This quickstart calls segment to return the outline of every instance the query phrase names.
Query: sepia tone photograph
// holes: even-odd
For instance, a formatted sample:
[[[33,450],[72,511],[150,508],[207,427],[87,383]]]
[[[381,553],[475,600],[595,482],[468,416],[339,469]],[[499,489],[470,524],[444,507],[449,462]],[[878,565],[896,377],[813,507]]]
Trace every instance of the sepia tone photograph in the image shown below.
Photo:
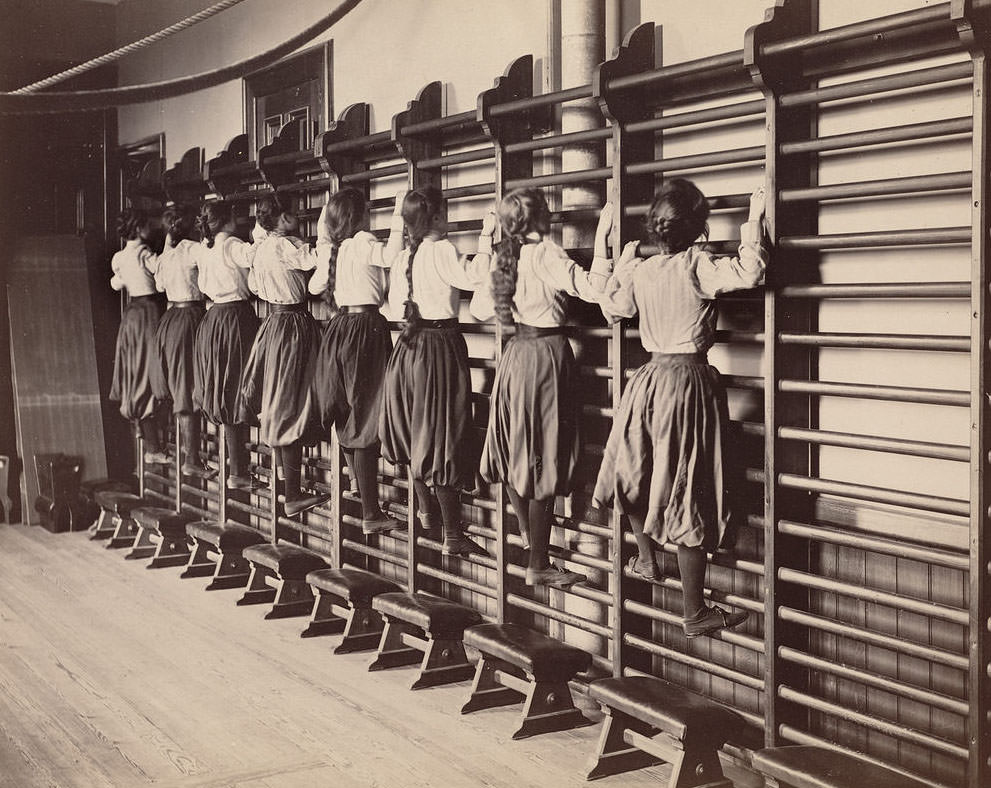
[[[987,788],[991,767],[991,0],[0,0],[0,788],[774,788]]]

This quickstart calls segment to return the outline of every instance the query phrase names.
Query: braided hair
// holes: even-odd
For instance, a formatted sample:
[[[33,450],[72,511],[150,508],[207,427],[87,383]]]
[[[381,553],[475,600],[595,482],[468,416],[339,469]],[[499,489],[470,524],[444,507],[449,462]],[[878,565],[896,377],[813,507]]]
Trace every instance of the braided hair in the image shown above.
[[[331,244],[329,264],[328,285],[323,297],[332,311],[336,312],[338,308],[335,297],[337,260],[340,246],[344,241],[353,236],[363,227],[367,213],[367,206],[364,195],[358,190],[352,187],[347,187],[334,193],[328,200],[325,215],[325,228]]]
[[[492,274],[492,291],[496,316],[503,325],[512,325],[514,321],[512,307],[517,284],[519,256],[527,234],[535,232],[543,236],[550,231],[550,213],[544,194],[537,188],[525,188],[511,191],[500,202],[497,211],[504,237],[496,247],[496,264]]]
[[[202,237],[206,240],[208,247],[212,247],[217,233],[232,220],[232,205],[227,202],[219,201],[205,204],[202,209],[197,219],[197,224]]]
[[[177,204],[166,209],[163,213],[162,221],[172,245],[177,245],[179,241],[189,238],[196,223],[196,215],[192,206]]]
[[[694,244],[700,236],[708,237],[708,227],[709,205],[704,195],[692,181],[680,178],[667,180],[656,193],[645,219],[647,236],[651,242],[659,246],[668,253],[676,253],[684,251]]]
[[[140,230],[148,225],[148,218],[146,213],[142,209],[136,208],[122,210],[118,216],[116,225],[118,235],[125,240],[133,240],[139,237]]]
[[[408,288],[408,295],[405,305],[404,318],[405,326],[399,338],[408,342],[419,329],[422,320],[418,306],[413,298],[413,267],[416,255],[421,243],[431,228],[435,217],[443,210],[443,197],[440,190],[433,186],[426,186],[407,193],[402,206],[402,214],[405,225],[405,239],[408,244],[409,254],[406,273]]]

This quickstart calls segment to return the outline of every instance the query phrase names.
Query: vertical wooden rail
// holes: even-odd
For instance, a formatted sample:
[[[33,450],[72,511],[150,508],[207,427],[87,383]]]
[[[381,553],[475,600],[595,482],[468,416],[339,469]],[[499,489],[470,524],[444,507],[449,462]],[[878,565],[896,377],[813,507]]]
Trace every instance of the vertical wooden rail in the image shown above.
[[[782,517],[811,523],[812,504],[808,493],[784,489],[778,482],[779,473],[813,476],[816,471],[807,445],[777,439],[780,426],[815,427],[811,403],[805,396],[778,392],[776,382],[782,378],[816,380],[814,350],[780,344],[777,339],[780,331],[813,332],[816,320],[813,303],[786,299],[777,292],[783,284],[813,281],[817,273],[815,253],[795,251],[785,259],[775,254],[769,267],[765,292],[765,492],[764,634],[766,659],[764,693],[765,742],[769,747],[779,743],[779,727],[783,722],[808,731],[808,714],[799,707],[787,707],[777,694],[783,684],[803,692],[807,683],[807,673],[780,658],[778,648],[784,645],[808,652],[808,630],[777,620],[777,608],[782,604],[809,611],[809,592],[779,580],[779,570],[786,565],[807,571],[809,562],[807,542],[777,533],[777,523]],[[778,95],[811,86],[803,75],[799,56],[766,57],[762,51],[765,44],[811,33],[817,28],[813,4],[808,0],[780,0],[766,12],[765,21],[747,31],[744,50],[744,64],[765,96],[767,220],[771,248],[785,234],[815,235],[817,227],[816,206],[782,204],[777,198],[780,189],[813,185],[813,160],[807,156],[793,156],[784,162],[780,152],[781,144],[814,136],[814,110],[808,106],[786,109],[779,104]]]
[[[182,506],[182,455],[183,445],[181,423],[179,415],[173,415],[173,424],[175,431],[175,460],[174,464],[175,478],[175,485],[174,508],[177,513],[181,512]]]
[[[644,87],[613,92],[608,83],[615,78],[652,70],[656,63],[654,23],[644,23],[628,33],[613,59],[602,63],[593,76],[593,94],[612,129],[612,193],[606,197],[614,206],[614,221],[618,221],[619,230],[612,233],[613,259],[617,257],[624,244],[642,238],[641,225],[637,217],[630,215],[629,206],[650,202],[654,186],[652,174],[624,175],[624,167],[631,162],[651,161],[654,156],[656,136],[653,131],[630,133],[626,128],[630,122],[648,119],[651,115],[649,107],[654,105],[646,98]],[[623,520],[615,507],[609,516],[612,528],[611,574],[612,610],[613,674],[618,677],[635,661],[636,653],[625,644],[624,600],[633,592],[641,598],[637,600],[649,604],[653,590],[641,583],[638,591],[624,582],[625,557]],[[613,325],[610,346],[612,405],[614,412],[618,409],[625,382],[624,323],[618,322]]]
[[[991,229],[991,213],[988,209],[991,150],[988,95],[991,85],[987,55],[991,46],[991,15],[986,8],[981,13],[965,0],[951,2],[951,14],[963,44],[969,50],[973,63],[972,191],[971,290],[971,402],[969,556],[968,696],[970,700],[967,724],[968,765],[967,787],[974,788],[991,784],[991,724],[988,700],[991,696],[991,590],[988,541],[991,519],[991,492],[988,488],[988,469],[991,464],[991,334],[989,236]]]
[[[367,136],[369,132],[370,110],[368,103],[361,102],[347,106],[336,121],[330,124],[327,130],[317,135],[314,142],[314,153],[323,171],[333,178],[331,193],[340,189],[340,179],[345,175],[367,170],[368,166],[361,158],[345,152],[334,152],[333,146]],[[344,565],[343,533],[343,475],[342,452],[336,430],[329,437],[331,472],[330,526],[332,531],[331,546],[331,564],[337,568]],[[364,193],[365,199],[369,199],[370,185],[367,180],[354,185]]]
[[[425,170],[417,167],[417,162],[423,159],[440,157],[442,151],[438,131],[432,139],[404,135],[403,127],[424,121],[442,118],[445,114],[443,84],[437,80],[425,86],[409,104],[407,110],[396,114],[392,121],[392,138],[400,154],[406,159],[408,166],[408,185],[410,189],[431,185],[441,188],[441,169]],[[416,515],[416,505],[412,471],[407,467],[408,497],[408,567],[407,590],[411,594],[420,589],[417,569],[419,555],[418,540],[422,533],[422,525]]]
[[[227,426],[221,423],[217,428],[219,474],[217,478],[218,482],[218,523],[224,525],[227,520],[227,511],[228,495],[227,482],[229,477],[228,464],[227,435]]]
[[[479,94],[477,102],[478,119],[487,135],[493,140],[495,151],[495,203],[499,202],[506,192],[505,185],[509,179],[533,177],[533,156],[531,151],[513,154],[506,151],[506,145],[531,139],[535,131],[533,112],[526,112],[511,119],[491,116],[491,108],[501,103],[528,98],[533,95],[533,55],[526,55],[515,60],[495,82],[494,87]],[[495,486],[495,512],[497,577],[496,582],[496,617],[499,622],[506,622],[508,609],[506,601],[508,591],[506,523],[506,494],[503,483]],[[496,318],[494,359],[497,367],[502,356],[506,330]]]

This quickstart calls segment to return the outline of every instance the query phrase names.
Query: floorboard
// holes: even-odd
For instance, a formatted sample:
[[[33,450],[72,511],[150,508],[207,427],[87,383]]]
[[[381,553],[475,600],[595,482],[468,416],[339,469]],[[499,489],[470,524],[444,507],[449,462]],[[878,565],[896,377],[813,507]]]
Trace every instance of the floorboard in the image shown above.
[[[506,788],[579,786],[596,744],[599,726],[512,742],[520,706],[461,716],[458,711],[469,690],[468,682],[411,693],[412,668],[368,674],[369,654],[332,655],[338,636],[300,640],[306,618],[264,621],[265,606],[235,607],[240,590],[204,592],[208,578],[179,580],[180,568],[152,570],[76,533],[52,534],[36,527],[0,525],[0,788],[93,788],[152,785],[179,788],[255,788],[471,786]],[[659,767],[599,781],[601,787],[662,785],[669,770]],[[584,713],[598,721],[602,713],[580,698]]]

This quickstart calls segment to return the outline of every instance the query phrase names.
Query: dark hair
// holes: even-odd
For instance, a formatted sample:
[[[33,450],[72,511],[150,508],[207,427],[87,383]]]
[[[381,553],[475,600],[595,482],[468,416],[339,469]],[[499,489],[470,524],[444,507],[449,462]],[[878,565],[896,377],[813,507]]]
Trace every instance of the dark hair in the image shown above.
[[[339,249],[342,242],[356,234],[363,226],[367,212],[367,205],[363,193],[352,187],[346,187],[331,195],[327,203],[325,228],[331,242],[331,250],[329,264],[328,286],[324,294],[324,300],[334,312],[338,308],[334,294],[336,283],[336,268]]]
[[[196,223],[196,216],[194,208],[189,205],[176,205],[168,207],[163,213],[162,223],[174,247],[181,240],[189,238]]]
[[[218,232],[231,221],[233,215],[231,203],[218,201],[204,204],[197,220],[198,227],[203,238],[209,247],[213,246],[214,240]]]
[[[274,231],[277,227],[280,216],[286,212],[277,196],[273,195],[268,195],[263,197],[257,202],[256,209],[256,220],[261,227],[268,232]]]
[[[497,213],[503,232],[503,239],[496,247],[496,264],[492,274],[492,291],[496,316],[503,325],[513,325],[512,305],[517,283],[519,256],[527,234],[535,232],[545,236],[550,230],[550,212],[543,192],[535,188],[524,188],[511,191],[499,203]]]
[[[409,340],[418,329],[421,319],[418,306],[413,298],[413,266],[416,255],[422,241],[432,227],[433,220],[443,209],[444,202],[441,190],[433,186],[425,186],[407,193],[402,206],[402,214],[405,225],[405,234],[409,249],[409,255],[406,274],[408,286],[408,297],[405,303],[404,319],[406,324],[399,339]]]
[[[138,238],[140,230],[148,225],[148,218],[146,213],[142,210],[138,208],[129,208],[120,212],[117,219],[117,232],[120,237],[126,240],[132,240]]]
[[[701,236],[708,237],[708,227],[709,205],[704,195],[692,181],[676,178],[665,182],[655,195],[645,219],[646,229],[649,240],[671,254],[686,250]]]

